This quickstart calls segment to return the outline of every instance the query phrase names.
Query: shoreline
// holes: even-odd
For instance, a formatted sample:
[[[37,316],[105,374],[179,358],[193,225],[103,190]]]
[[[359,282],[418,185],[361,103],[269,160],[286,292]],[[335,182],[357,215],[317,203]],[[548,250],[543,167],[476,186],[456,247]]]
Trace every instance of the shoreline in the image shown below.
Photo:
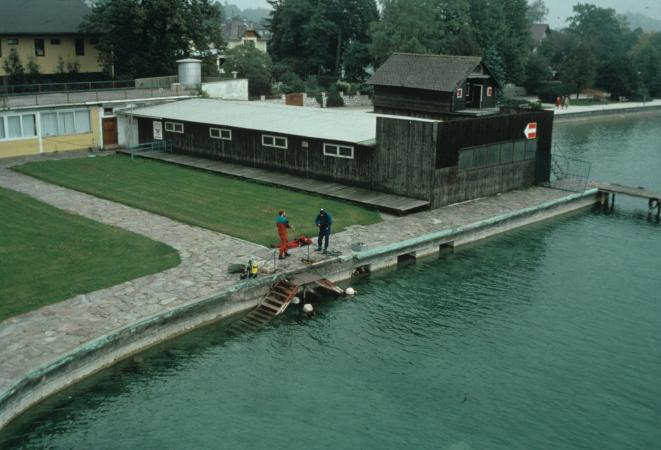
[[[335,282],[349,280],[357,268],[373,272],[396,266],[402,257],[408,260],[438,255],[443,249],[458,247],[529,225],[589,207],[598,202],[597,189],[590,189],[580,193],[569,193],[537,187],[521,191],[501,194],[487,198],[404,217],[400,219],[408,222],[413,230],[406,239],[381,235],[381,242],[368,246],[368,250],[358,253],[347,251],[346,255],[321,261],[309,266],[301,265],[289,268],[279,273],[237,283],[209,297],[159,312],[90,340],[59,356],[49,363],[32,369],[0,394],[0,429],[41,401],[92,375],[153,346],[194,330],[248,311],[259,304],[273,282],[299,273],[313,271]],[[526,199],[529,205],[503,212],[503,208],[497,208],[478,219],[428,232],[417,234],[424,226],[413,222],[454,213],[463,214],[479,210],[482,203],[498,204],[506,199],[517,195]],[[344,249],[366,232],[372,234],[373,225],[339,233],[334,238]],[[535,201],[535,193],[544,195]],[[387,228],[383,221],[380,228]]]

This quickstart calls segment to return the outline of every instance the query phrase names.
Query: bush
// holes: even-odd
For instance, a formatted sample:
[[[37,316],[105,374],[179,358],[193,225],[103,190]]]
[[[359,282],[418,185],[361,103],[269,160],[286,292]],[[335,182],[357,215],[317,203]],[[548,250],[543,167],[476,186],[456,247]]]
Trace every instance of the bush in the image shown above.
[[[298,93],[305,92],[305,85],[299,76],[291,70],[288,70],[280,75],[279,80],[281,82],[280,89],[281,93],[285,94],[294,93]]]
[[[571,88],[567,86],[560,82],[549,82],[541,85],[538,90],[538,94],[539,98],[542,102],[549,103],[555,103],[557,97],[560,97],[568,95],[571,93]]]
[[[344,101],[340,94],[339,87],[335,84],[330,87],[326,107],[344,107]]]
[[[335,84],[340,92],[342,92],[345,94],[349,94],[351,90],[351,84],[347,82],[343,81],[337,81]]]

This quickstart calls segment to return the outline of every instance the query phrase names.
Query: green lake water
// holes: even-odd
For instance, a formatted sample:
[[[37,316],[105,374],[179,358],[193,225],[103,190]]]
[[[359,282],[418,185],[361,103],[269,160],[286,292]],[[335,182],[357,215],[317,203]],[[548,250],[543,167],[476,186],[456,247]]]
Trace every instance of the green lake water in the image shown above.
[[[319,315],[306,321],[292,311],[255,333],[231,336],[220,326],[208,328],[155,348],[51,399],[26,414],[0,434],[0,448],[135,449],[277,448],[446,449],[646,449],[661,448],[661,224],[647,216],[647,202],[619,197],[612,215],[588,210],[520,230],[354,283],[359,295],[352,299],[326,300],[318,306]],[[555,125],[556,151],[592,162],[592,178],[661,190],[661,115]]]

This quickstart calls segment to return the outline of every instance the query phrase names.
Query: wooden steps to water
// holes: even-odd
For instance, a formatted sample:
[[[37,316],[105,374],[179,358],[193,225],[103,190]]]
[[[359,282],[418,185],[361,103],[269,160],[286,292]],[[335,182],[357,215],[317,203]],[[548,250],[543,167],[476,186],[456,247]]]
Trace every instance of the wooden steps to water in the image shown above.
[[[270,290],[266,295],[260,304],[234,324],[232,328],[236,331],[253,331],[284,312],[298,292],[300,288],[298,285],[285,280],[281,280],[273,284]]]

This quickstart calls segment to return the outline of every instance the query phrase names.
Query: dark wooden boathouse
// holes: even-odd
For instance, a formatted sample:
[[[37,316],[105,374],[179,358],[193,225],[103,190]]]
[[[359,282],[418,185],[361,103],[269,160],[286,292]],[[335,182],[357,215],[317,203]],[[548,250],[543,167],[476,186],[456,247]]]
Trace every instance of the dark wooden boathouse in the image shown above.
[[[428,201],[433,208],[549,181],[550,173],[553,112],[540,110],[503,111],[486,107],[494,100],[480,100],[481,109],[469,111],[465,100],[456,101],[457,86],[477,92],[476,85],[496,89],[497,85],[479,58],[421,56],[420,60],[435,61],[430,67],[440,67],[439,62],[457,64],[453,77],[442,75],[448,92],[437,89],[435,97],[421,97],[421,84],[377,88],[375,99],[376,114],[289,106],[256,102],[235,102],[206,99],[191,99],[130,110],[124,113],[137,123],[137,133],[140,143],[165,138],[180,152],[321,180],[325,180]],[[411,55],[395,54],[393,58],[411,59]],[[537,130],[534,136],[524,132],[534,126]],[[424,79],[433,80],[433,74],[426,74]],[[419,80],[420,76],[416,74],[409,79]]]
[[[469,117],[474,117],[491,113],[497,113],[496,102],[497,91],[500,86],[480,57],[399,53],[395,53],[373,74],[367,83],[374,86],[374,111],[378,113],[431,117],[446,120]]]

